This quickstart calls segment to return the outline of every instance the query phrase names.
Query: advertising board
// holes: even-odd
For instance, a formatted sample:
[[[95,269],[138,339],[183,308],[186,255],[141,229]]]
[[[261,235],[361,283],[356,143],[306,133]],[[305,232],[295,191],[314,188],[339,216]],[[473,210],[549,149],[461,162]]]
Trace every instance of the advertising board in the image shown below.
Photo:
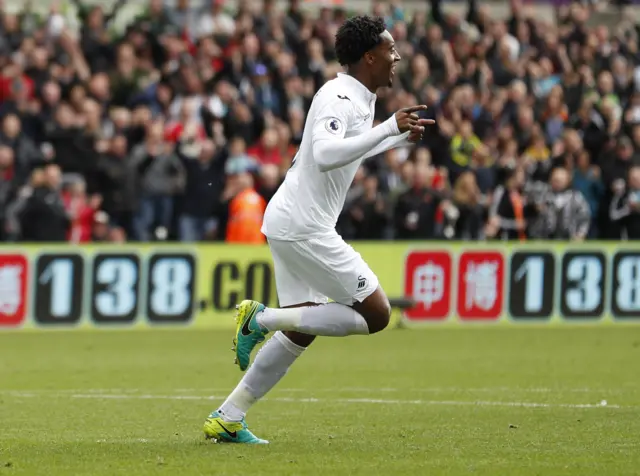
[[[165,326],[232,327],[235,305],[245,298],[257,299],[269,306],[278,306],[271,256],[266,246],[245,246],[218,244],[168,245],[85,246],[79,247],[30,245],[3,249],[0,255],[0,328],[81,328]],[[535,243],[514,245],[501,243],[469,244],[392,242],[388,243],[359,243],[354,246],[377,274],[384,289],[391,298],[410,298],[416,305],[404,311],[403,320],[408,324],[431,323],[640,322],[640,251],[628,243],[612,244]]]

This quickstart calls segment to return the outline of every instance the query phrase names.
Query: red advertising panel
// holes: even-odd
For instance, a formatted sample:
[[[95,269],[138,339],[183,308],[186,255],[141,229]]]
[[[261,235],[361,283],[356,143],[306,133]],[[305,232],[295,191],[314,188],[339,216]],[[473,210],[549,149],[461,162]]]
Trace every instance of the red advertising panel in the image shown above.
[[[494,251],[468,251],[461,254],[459,260],[457,285],[458,285],[457,313],[462,320],[498,320],[503,310],[504,259],[502,253]]]
[[[407,256],[405,264],[405,297],[415,300],[416,306],[405,311],[405,317],[411,320],[442,320],[447,318],[451,309],[451,291],[452,261],[449,253],[445,251],[414,251]]]
[[[27,259],[24,255],[4,254],[0,254],[0,327],[15,327],[19,326],[24,322],[26,315],[28,272],[28,264]]]

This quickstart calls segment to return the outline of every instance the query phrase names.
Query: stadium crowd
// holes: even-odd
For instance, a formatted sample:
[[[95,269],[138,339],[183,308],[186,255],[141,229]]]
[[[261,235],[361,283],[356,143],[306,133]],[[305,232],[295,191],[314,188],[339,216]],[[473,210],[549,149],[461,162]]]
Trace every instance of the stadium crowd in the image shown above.
[[[107,11],[99,3],[89,8],[74,0],[81,27],[77,32],[54,4],[49,14],[41,18],[26,5],[20,14],[0,13],[0,218],[3,241],[29,241],[222,240],[253,243],[264,242],[259,230],[263,209],[283,179],[299,144],[308,107],[317,89],[340,70],[333,51],[334,32],[349,13],[343,8],[321,8],[318,14],[307,14],[298,0],[291,0],[287,10],[279,11],[274,1],[240,1],[234,12],[226,9],[223,0],[207,1],[197,8],[182,0],[172,7],[155,0],[120,33],[113,26],[124,0]],[[491,18],[486,7],[470,0],[465,19],[444,13],[440,0],[431,0],[429,13],[403,11],[400,0],[374,3],[372,13],[384,17],[403,57],[393,88],[380,92],[375,119],[382,122],[401,107],[427,103],[426,116],[437,120],[417,148],[392,150],[363,164],[349,193],[337,230],[347,239],[640,239],[640,25],[622,23],[615,31],[603,26],[587,26],[594,5],[577,3],[558,8],[556,19],[541,20],[528,15],[518,0],[511,0],[511,17],[504,20]]]

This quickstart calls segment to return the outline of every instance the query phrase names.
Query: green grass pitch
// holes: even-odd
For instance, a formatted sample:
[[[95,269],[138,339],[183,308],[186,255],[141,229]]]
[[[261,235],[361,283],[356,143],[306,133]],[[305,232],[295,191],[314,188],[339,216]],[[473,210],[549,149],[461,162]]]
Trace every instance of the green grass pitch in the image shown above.
[[[0,476],[11,475],[179,475],[512,475],[640,475],[640,328],[607,326],[548,328],[434,328],[422,330],[389,330],[375,336],[319,339],[296,364],[277,389],[250,411],[248,422],[257,435],[272,441],[264,448],[206,443],[200,430],[204,419],[221,401],[242,374],[232,363],[230,331],[188,330],[27,332],[0,333]]]

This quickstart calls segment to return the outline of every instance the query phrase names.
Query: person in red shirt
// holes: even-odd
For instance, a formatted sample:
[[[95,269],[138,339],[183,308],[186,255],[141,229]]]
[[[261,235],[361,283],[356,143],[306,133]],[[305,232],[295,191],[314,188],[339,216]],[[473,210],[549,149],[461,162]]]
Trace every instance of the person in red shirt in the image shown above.
[[[183,136],[183,135],[193,137],[199,140],[204,140],[206,137],[206,133],[203,127],[195,118],[197,114],[195,109],[197,104],[190,98],[183,98],[181,106],[179,119],[174,121],[169,122],[165,128],[165,141],[176,144]]]
[[[94,224],[95,215],[102,202],[102,198],[97,195],[88,198],[86,192],[86,185],[84,181],[79,180],[72,183],[63,194],[63,199],[66,211],[71,221],[71,224],[68,235],[68,240],[73,243],[86,243],[91,241]]]
[[[4,68],[0,74],[0,101],[18,100],[16,99],[21,98],[28,100],[32,98],[34,93],[34,84],[33,80],[24,74],[21,67],[15,64],[10,64]]]
[[[255,158],[261,165],[271,164],[276,165],[280,165],[283,159],[282,150],[280,146],[280,137],[278,131],[274,128],[266,128],[259,142],[255,145],[247,150],[248,155]]]

